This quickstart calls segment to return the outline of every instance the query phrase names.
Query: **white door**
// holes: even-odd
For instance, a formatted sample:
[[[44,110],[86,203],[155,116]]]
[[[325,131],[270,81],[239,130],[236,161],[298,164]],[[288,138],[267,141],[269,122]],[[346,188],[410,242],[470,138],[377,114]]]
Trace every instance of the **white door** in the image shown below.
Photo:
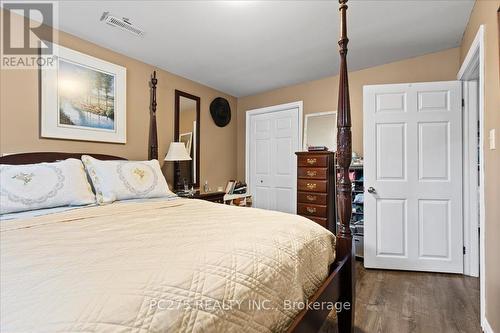
[[[365,267],[376,268],[463,273],[462,170],[462,128],[461,83],[457,81],[418,83],[365,86],[363,98],[364,121],[365,199],[365,260]]]
[[[289,108],[274,110],[265,109],[247,112],[247,182],[253,198],[254,207],[279,211],[296,214],[296,157],[295,152],[300,149],[299,121],[302,116],[298,106]]]

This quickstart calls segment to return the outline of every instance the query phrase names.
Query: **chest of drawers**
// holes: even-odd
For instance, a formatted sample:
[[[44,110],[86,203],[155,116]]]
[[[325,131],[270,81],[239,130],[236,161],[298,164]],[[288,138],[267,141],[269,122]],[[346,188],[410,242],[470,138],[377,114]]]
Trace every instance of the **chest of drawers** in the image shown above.
[[[333,152],[297,152],[297,199],[297,214],[303,216],[312,220],[335,233],[335,213],[336,215],[335,198],[336,193],[335,186],[335,156]]]

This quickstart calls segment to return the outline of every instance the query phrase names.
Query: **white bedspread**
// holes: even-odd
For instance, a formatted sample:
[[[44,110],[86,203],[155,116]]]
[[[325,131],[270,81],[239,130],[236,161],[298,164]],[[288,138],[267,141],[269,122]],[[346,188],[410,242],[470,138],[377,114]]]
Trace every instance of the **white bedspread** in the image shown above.
[[[334,260],[334,235],[318,225],[302,217],[276,212],[230,206],[189,199],[133,203],[117,203],[106,206],[84,208],[40,217],[1,222],[1,275],[0,331],[5,332],[271,332],[284,331],[300,309],[289,306],[291,301],[305,301],[327,277],[328,267]]]

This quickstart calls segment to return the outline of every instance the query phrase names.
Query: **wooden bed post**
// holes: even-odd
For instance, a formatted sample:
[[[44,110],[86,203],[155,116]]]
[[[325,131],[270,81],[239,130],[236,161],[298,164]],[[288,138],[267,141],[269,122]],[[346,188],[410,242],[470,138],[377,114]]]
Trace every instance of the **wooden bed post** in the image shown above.
[[[156,97],[156,86],[158,81],[156,77],[156,71],[154,71],[151,80],[152,97],[151,104],[151,121],[150,130],[151,128],[150,136],[149,159],[158,159],[158,143],[157,134],[156,111],[157,106]]]
[[[346,23],[347,0],[339,0],[340,22],[340,35],[339,46],[340,60],[339,83],[337,127],[337,161],[339,168],[339,176],[337,180],[337,196],[338,218],[337,239],[336,254],[339,258],[348,257],[345,269],[342,273],[340,279],[340,293],[339,302],[345,303],[349,303],[350,307],[347,311],[343,306],[343,310],[338,313],[338,322],[339,332],[353,332],[354,320],[355,282],[354,278],[355,272],[354,258],[352,254],[352,237],[350,228],[350,224],[352,209],[352,193],[351,182],[349,176],[349,168],[351,163],[352,151],[351,119],[347,64],[346,60],[348,39],[347,36],[347,21]]]

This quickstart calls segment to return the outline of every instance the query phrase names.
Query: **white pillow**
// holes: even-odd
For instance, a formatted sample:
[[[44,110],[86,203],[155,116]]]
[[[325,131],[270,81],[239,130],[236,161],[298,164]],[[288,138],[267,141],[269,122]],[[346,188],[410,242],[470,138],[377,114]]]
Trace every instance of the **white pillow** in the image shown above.
[[[83,164],[80,160],[71,158],[66,160],[50,163],[44,163],[20,165],[8,165],[0,164],[0,214],[71,205],[73,206],[84,205],[95,203],[95,196],[92,191],[91,186],[87,179]]]
[[[142,161],[128,161],[124,160],[114,161],[105,161],[99,160],[87,155],[83,155],[82,160],[93,184],[96,193],[97,203],[101,205],[119,200],[142,198],[150,198],[176,196],[169,189],[166,181],[163,175],[158,160]]]

